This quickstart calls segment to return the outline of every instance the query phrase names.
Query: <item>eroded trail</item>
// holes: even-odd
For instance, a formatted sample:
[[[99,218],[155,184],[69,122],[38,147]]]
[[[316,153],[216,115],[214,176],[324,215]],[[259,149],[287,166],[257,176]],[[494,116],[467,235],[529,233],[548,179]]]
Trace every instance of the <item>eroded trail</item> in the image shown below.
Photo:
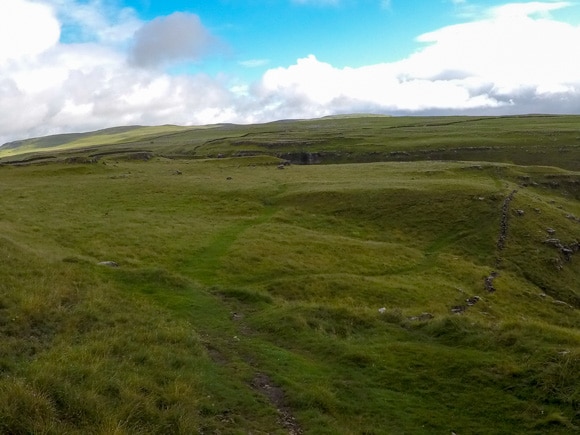
[[[205,346],[208,354],[214,363],[227,373],[232,376],[243,367],[243,369],[253,373],[251,381],[245,385],[264,399],[277,413],[276,423],[280,430],[292,435],[300,435],[304,432],[288,402],[285,391],[267,374],[261,368],[249,349],[243,346],[243,342],[250,340],[254,333],[244,322],[244,314],[240,312],[232,312],[230,325],[239,335],[235,336],[233,342],[229,343],[221,341],[216,337],[211,338],[207,334]],[[216,417],[227,424],[235,422],[228,415],[222,413]]]
[[[287,406],[284,392],[280,387],[275,385],[267,375],[259,372],[255,376],[251,384],[254,389],[267,398],[271,405],[275,407],[279,415],[279,423],[286,431],[287,429],[289,435],[298,435],[304,433],[294,416],[291,409]]]

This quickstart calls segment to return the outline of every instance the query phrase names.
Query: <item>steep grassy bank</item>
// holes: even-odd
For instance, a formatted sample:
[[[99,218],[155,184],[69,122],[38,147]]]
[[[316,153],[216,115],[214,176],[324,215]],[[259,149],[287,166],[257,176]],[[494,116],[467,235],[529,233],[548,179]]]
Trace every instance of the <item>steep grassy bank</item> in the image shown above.
[[[0,371],[0,431],[7,433],[451,433],[569,433],[580,428],[579,256],[573,245],[580,240],[579,173],[551,167],[528,167],[486,162],[401,162],[276,168],[280,160],[264,157],[209,160],[174,160],[155,157],[145,162],[105,158],[94,164],[55,164],[0,168],[1,342]],[[98,265],[103,261],[116,261],[118,268]],[[493,292],[486,289],[486,278],[492,276]],[[508,208],[504,200],[515,190]]]

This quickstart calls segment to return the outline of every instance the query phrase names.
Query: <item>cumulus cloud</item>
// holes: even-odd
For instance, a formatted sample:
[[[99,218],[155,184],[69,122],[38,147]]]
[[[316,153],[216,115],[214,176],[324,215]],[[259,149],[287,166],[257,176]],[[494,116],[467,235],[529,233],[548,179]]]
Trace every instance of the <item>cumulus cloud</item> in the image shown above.
[[[60,36],[60,26],[51,7],[46,5],[33,3],[23,0],[3,0],[0,4],[0,65],[10,60],[20,60],[38,55],[56,44]]]
[[[136,32],[134,45],[129,58],[133,64],[142,67],[154,67],[161,66],[178,61],[195,61],[208,52],[210,48],[217,46],[217,41],[203,25],[197,15],[186,13],[175,13],[169,16],[157,18],[146,24]]]
[[[422,49],[401,61],[358,68],[336,68],[311,56],[300,60],[290,67],[269,70],[264,76],[257,91],[280,111],[298,111],[303,117],[310,112],[319,115],[358,108],[393,113],[469,113],[477,110],[481,113],[509,113],[542,112],[563,113],[580,110],[580,39],[580,27],[549,19],[545,13],[568,6],[565,2],[551,3],[534,2],[508,5],[490,9],[486,19],[446,27],[419,36],[418,41],[425,44]]]
[[[487,93],[492,85],[469,77],[455,78],[455,72],[450,72],[447,78],[433,78],[410,76],[403,63],[374,65],[360,68],[336,68],[329,64],[320,61],[313,55],[298,61],[296,65],[286,68],[271,69],[264,76],[255,92],[262,99],[270,102],[270,108],[283,117],[291,116],[293,112],[301,116],[322,116],[337,112],[341,113],[361,111],[380,112],[399,112],[403,111],[416,112],[432,110],[463,110],[475,108],[491,108],[498,107],[502,104]]]
[[[100,7],[98,1],[80,3],[83,12],[63,12],[62,8],[73,7],[73,0],[52,0],[44,2],[29,0],[1,0],[0,6],[0,144],[11,140],[57,133],[88,130],[127,124],[156,124],[173,123],[186,125],[211,123],[236,117],[232,101],[234,97],[226,83],[202,74],[191,76],[174,77],[160,70],[132,67],[127,64],[127,53],[124,47],[135,32],[130,30],[134,23],[123,31],[108,9]],[[87,34],[77,43],[58,42],[61,31],[71,16],[81,14],[83,22],[105,23],[115,30],[115,37],[105,29],[86,27]],[[171,51],[171,57],[155,54],[150,58],[139,58],[142,64],[148,65],[196,54],[190,46]],[[176,23],[199,23],[188,16],[183,20],[179,16]],[[144,38],[155,33],[155,28],[145,26]]]

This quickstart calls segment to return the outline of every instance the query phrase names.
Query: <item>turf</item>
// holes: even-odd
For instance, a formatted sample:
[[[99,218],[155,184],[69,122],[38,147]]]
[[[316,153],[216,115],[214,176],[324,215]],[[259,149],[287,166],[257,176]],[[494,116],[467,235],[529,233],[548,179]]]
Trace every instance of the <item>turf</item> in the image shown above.
[[[31,163],[25,153],[4,158],[0,171],[0,335],[0,433],[267,433],[568,434],[580,429],[580,367],[580,270],[576,245],[580,239],[580,175],[573,157],[579,152],[573,117],[472,118],[372,118],[362,117],[290,122],[253,126],[217,126],[156,137],[146,161],[123,158],[145,150],[138,142],[102,145],[107,152],[91,163],[65,163],[72,156],[88,155],[84,144],[56,152],[39,150]],[[338,139],[326,164],[279,166],[287,156],[255,138],[271,138],[274,128],[315,154],[329,153],[333,135]],[[452,149],[496,140],[486,159],[470,160],[471,150],[457,151],[461,158],[432,161],[430,147]],[[389,150],[406,150],[405,161],[384,161],[400,157]],[[371,162],[363,161],[381,145],[384,150]],[[494,291],[486,290],[486,278],[492,277]],[[353,153],[350,163],[340,163],[347,153]],[[98,265],[113,260],[119,267]]]

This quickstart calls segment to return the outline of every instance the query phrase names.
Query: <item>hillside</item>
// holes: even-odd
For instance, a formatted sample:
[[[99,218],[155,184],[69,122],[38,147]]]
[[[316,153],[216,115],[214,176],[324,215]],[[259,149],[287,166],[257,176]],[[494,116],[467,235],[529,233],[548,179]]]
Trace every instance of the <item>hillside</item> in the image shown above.
[[[229,124],[195,127],[162,126],[158,127],[124,127],[89,133],[53,136],[14,142],[0,147],[0,163],[41,161],[61,161],[66,158],[81,157],[89,160],[112,154],[146,153],[170,158],[202,158],[269,155],[289,160],[295,164],[435,160],[490,161],[529,165],[555,166],[576,171],[580,169],[580,136],[578,130],[580,116],[531,115],[510,117],[378,117],[367,116],[330,118],[311,120],[283,121],[253,125],[233,125]]]
[[[91,136],[36,139],[39,149],[10,147],[0,160],[0,298],[0,433],[23,434],[147,433],[434,434],[568,434],[580,430],[580,144],[578,117],[528,117],[500,118],[342,118],[237,126],[134,128]]]

